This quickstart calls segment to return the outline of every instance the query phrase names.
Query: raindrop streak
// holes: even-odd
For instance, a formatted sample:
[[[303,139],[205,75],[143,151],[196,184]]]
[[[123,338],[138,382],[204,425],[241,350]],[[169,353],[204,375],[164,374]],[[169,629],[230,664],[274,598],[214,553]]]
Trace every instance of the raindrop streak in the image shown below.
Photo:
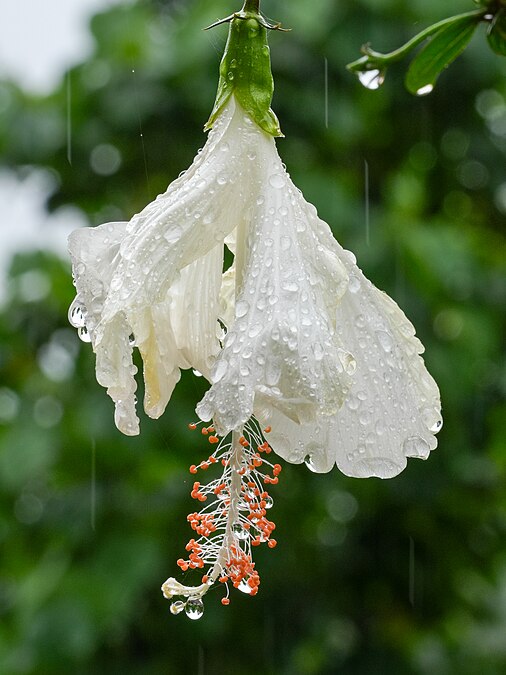
[[[71,103],[71,74],[69,70],[66,79],[66,91],[67,125],[67,159],[71,167],[72,165],[72,126]]]
[[[328,128],[328,60],[325,56],[324,61],[324,81],[325,101],[325,127]]]
[[[369,246],[370,244],[370,228],[369,230],[370,222],[369,195],[369,167],[368,163],[366,159],[364,159],[364,189],[365,211],[365,219],[366,241],[366,245]]]
[[[414,597],[415,587],[415,546],[414,541],[411,536],[409,539],[409,602],[413,608],[415,603]]]
[[[385,77],[385,72],[378,69],[371,69],[358,72],[358,77],[361,84],[365,87],[370,90],[375,90],[380,88],[384,81]]]
[[[138,119],[140,136],[141,141],[144,164],[148,197],[151,200],[151,191],[150,187],[145,146],[141,119],[137,86],[136,81],[135,69],[133,67],[131,71],[132,72],[134,87],[133,85],[135,106]]]
[[[95,531],[96,517],[96,444],[94,439],[92,439],[91,456],[91,478],[90,501],[90,517],[91,527],[93,531]]]

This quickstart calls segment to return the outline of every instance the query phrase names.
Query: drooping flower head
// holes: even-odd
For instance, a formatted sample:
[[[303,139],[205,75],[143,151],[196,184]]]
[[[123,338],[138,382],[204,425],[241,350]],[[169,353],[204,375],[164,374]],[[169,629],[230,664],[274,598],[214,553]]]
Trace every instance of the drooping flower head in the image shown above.
[[[68,316],[95,351],[97,377],[115,403],[117,428],[129,435],[140,433],[136,409],[136,369],[131,358],[135,347],[142,355],[145,387],[144,410],[155,419],[163,413],[183,369],[192,367],[202,373],[211,385],[196,410],[214,452],[189,470],[215,472],[207,486],[196,480],[191,496],[206,506],[188,519],[197,536],[186,546],[190,556],[177,562],[182,569],[205,569],[202,585],[190,587],[170,578],[162,587],[166,597],[183,596],[172,604],[174,614],[184,609],[192,619],[202,615],[201,597],[216,580],[227,584],[254,595],[260,581],[251,556],[251,547],[267,542],[272,548],[274,524],[266,518],[272,502],[265,485],[276,484],[281,467],[270,460],[271,450],[291,463],[303,463],[315,472],[328,472],[335,463],[347,476],[391,478],[404,469],[408,457],[426,458],[436,446],[435,434],[441,427],[439,392],[420,355],[424,351],[412,326],[395,302],[365,279],[352,253],[345,251],[291,180],[277,152],[274,137],[282,135],[271,105],[273,87],[266,30],[280,27],[266,22],[258,12],[258,1],[246,0],[243,9],[229,18],[229,36],[221,66],[217,98],[207,126],[210,137],[190,168],[129,222],[111,223],[74,232],[69,239],[77,294]],[[225,245],[235,254],[232,266],[223,272]]]

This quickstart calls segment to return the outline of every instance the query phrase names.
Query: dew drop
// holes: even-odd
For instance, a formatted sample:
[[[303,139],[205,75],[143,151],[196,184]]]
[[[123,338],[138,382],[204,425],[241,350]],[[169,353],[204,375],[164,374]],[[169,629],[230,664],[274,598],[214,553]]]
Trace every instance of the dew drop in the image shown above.
[[[359,402],[356,397],[350,396],[346,399],[345,405],[346,403],[347,408],[352,411],[356,411],[359,406]]]
[[[254,338],[258,336],[262,331],[262,324],[258,323],[256,323],[248,330],[248,335],[250,338]]]
[[[408,438],[404,441],[403,448],[404,454],[408,457],[412,457],[425,458],[429,455],[430,449],[428,443],[422,438],[418,436],[415,436]]]
[[[236,303],[235,308],[235,313],[237,318],[240,318],[246,315],[249,309],[249,303],[243,300],[241,300]]]
[[[282,236],[280,242],[282,251],[286,251],[291,247],[292,243],[291,238],[287,236]]]
[[[211,379],[212,379],[213,384],[217,383],[217,382],[221,381],[226,374],[228,370],[228,363],[224,360],[219,360],[214,367]]]
[[[361,285],[359,279],[355,276],[350,276],[348,284],[348,288],[351,293],[357,293],[360,289]]]
[[[304,462],[307,468],[313,472],[317,472],[317,470],[314,461],[313,455],[309,454],[304,458]]]
[[[285,186],[285,181],[282,175],[277,173],[272,175],[271,175],[269,179],[269,184],[274,188],[279,189]]]
[[[360,82],[364,87],[370,90],[376,90],[380,88],[384,81],[385,77],[385,71],[375,68],[377,69],[373,69],[361,71],[357,74]]]
[[[422,87],[421,87],[416,91],[416,95],[419,96],[424,96],[429,94],[433,91],[434,87],[432,84],[428,84]]]
[[[185,608],[185,603],[182,601],[176,601],[170,604],[170,611],[173,615],[177,615],[181,613]]]
[[[247,530],[243,528],[243,526],[239,523],[234,523],[232,527],[232,530],[236,537],[240,540],[247,540],[249,536],[249,534]]]
[[[197,598],[191,598],[186,602],[185,609],[186,614],[191,620],[196,620],[201,618],[204,612],[204,605],[201,599]]]
[[[388,353],[392,351],[393,343],[393,339],[390,333],[383,331],[377,331],[376,334],[379,343],[384,351]]]
[[[170,228],[164,232],[164,237],[166,241],[170,244],[177,242],[180,238],[182,234],[182,228],[179,226],[175,226]]]
[[[265,509],[269,509],[272,508],[273,504],[274,503],[272,498],[270,496],[266,496],[264,500],[265,505],[264,507]]]
[[[343,350],[339,350],[338,355],[341,363],[346,374],[351,376],[355,373],[357,365],[356,361],[352,354]]]
[[[240,591],[246,594],[251,594],[252,590],[252,588],[248,583],[247,579],[242,579],[237,587],[239,591]]]
[[[79,327],[78,330],[78,335],[81,341],[85,343],[90,343],[91,341],[91,337],[89,332],[86,326],[82,325],[84,326]]]
[[[80,328],[85,326],[85,319],[83,311],[82,306],[78,304],[74,301],[70,307],[68,315],[69,323],[75,328]]]

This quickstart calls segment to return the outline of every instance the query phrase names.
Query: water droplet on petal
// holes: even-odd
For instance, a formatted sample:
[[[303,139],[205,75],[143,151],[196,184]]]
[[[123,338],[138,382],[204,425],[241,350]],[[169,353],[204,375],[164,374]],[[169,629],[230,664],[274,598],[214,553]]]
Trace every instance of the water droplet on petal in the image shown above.
[[[377,331],[376,334],[379,343],[384,351],[388,353],[391,352],[393,345],[393,339],[391,334],[385,331]]]
[[[284,177],[280,174],[275,174],[271,175],[269,179],[269,184],[274,188],[279,189],[285,186],[285,181]]]
[[[172,227],[164,231],[164,237],[166,241],[170,244],[177,242],[180,238],[182,234],[182,228],[177,225]]]
[[[355,373],[357,365],[356,361],[352,354],[343,350],[339,350],[338,355],[341,363],[346,374],[351,376]]]
[[[385,71],[376,68],[376,69],[365,70],[357,73],[360,83],[365,87],[370,90],[375,90],[379,88],[383,84],[385,77]]]
[[[85,320],[83,310],[81,305],[76,303],[75,299],[69,309],[68,315],[69,323],[75,328],[80,328],[85,326]]]
[[[240,318],[246,315],[249,309],[249,303],[243,300],[241,300],[236,303],[235,308],[235,313],[237,318]]]
[[[78,335],[82,342],[89,343],[91,342],[91,337],[89,332],[86,326],[82,326],[78,328]]]
[[[361,285],[359,279],[355,276],[350,276],[348,284],[348,288],[351,293],[357,293],[360,289]]]
[[[170,612],[174,615],[176,615],[182,612],[185,608],[185,603],[182,601],[174,601],[170,606]]]
[[[404,454],[408,457],[422,458],[426,458],[429,454],[430,450],[428,443],[422,438],[418,436],[415,436],[408,438],[404,441],[403,448]]]
[[[317,470],[314,462],[313,455],[309,454],[304,458],[304,462],[307,468],[313,472],[317,472]]]
[[[211,378],[213,385],[223,379],[227,372],[228,366],[227,362],[223,360],[219,360],[215,365],[212,374]]]
[[[186,614],[191,620],[196,620],[201,618],[204,612],[204,605],[201,599],[197,598],[191,598],[186,602],[185,609]]]

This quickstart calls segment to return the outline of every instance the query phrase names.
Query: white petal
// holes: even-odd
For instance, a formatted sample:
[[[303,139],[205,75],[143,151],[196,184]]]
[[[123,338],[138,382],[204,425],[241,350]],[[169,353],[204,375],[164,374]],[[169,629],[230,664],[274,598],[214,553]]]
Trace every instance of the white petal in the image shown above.
[[[273,140],[266,137],[257,148],[256,155],[265,177],[252,212],[249,227],[247,258],[242,289],[235,305],[235,320],[226,337],[212,373],[213,386],[196,409],[203,420],[212,419],[220,433],[240,427],[252,414],[255,396],[299,423],[305,423],[321,415],[333,415],[341,406],[350,382],[349,373],[354,367],[353,359],[342,347],[334,332],[336,305],[346,288],[347,280],[346,270],[333,250],[323,245],[315,233],[311,220],[316,217],[291,182],[279,159]],[[229,272],[224,280],[224,297],[228,306],[232,276]]]
[[[220,344],[217,332],[217,318],[220,313],[220,291],[222,283],[223,253],[223,245],[217,245],[203,257],[184,268],[178,281],[169,290],[170,320],[174,332],[177,348],[184,359],[208,379],[210,370],[220,349]]]
[[[72,233],[70,240],[79,310],[83,311],[97,360],[97,379],[107,387],[118,408],[117,418],[122,430],[129,434],[138,432],[138,421],[135,415],[135,380],[129,336],[133,333],[145,361],[146,393],[145,404],[147,413],[156,418],[161,414],[179,377],[179,368],[193,366],[202,372],[208,371],[219,346],[217,337],[223,242],[241,219],[246,219],[251,205],[251,191],[257,180],[258,166],[248,158],[262,133],[245,115],[232,98],[210,133],[206,144],[188,171],[171,184],[165,194],[161,195],[128,223],[113,223]]]
[[[408,457],[426,458],[437,443],[435,436],[442,426],[440,398],[438,389],[419,354],[423,352],[423,346],[415,336],[414,328],[394,301],[370,283],[355,264],[353,255],[341,249],[341,257],[350,275],[349,288],[337,310],[338,332],[344,344],[354,354],[357,365],[351,390],[341,410],[329,420],[320,419],[318,423],[301,427],[276,411],[260,407],[257,412],[262,422],[272,425],[273,433],[269,441],[276,452],[289,461],[298,463],[307,458],[315,471],[329,471],[335,462],[342,472],[349,476],[391,478],[405,469]]]

